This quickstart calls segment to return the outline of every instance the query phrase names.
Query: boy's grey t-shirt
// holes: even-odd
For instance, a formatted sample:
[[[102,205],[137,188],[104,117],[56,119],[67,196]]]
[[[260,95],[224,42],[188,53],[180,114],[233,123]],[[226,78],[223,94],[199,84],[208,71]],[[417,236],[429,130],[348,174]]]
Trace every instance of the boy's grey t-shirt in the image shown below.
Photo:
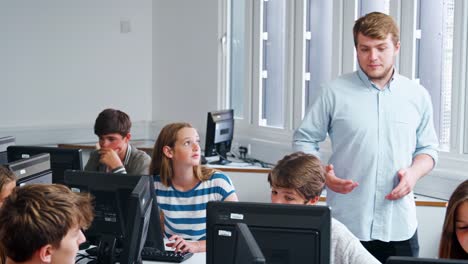
[[[127,151],[127,156],[124,162],[125,173],[132,175],[149,175],[149,169],[151,161],[151,157],[145,152],[134,147],[129,144]],[[95,150],[90,153],[89,159],[84,169],[86,171],[91,171],[106,172],[106,165],[99,163],[100,156],[98,150]]]
[[[381,263],[364,248],[359,240],[349,231],[347,227],[336,219],[332,218],[331,229],[331,264],[374,264]]]

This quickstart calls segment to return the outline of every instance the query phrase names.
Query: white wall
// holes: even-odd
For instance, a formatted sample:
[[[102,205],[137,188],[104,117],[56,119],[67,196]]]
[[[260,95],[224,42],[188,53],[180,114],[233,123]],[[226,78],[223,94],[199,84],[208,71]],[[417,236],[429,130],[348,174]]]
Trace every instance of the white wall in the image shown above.
[[[125,0],[83,0],[77,1],[45,0],[41,1],[27,0],[14,1],[0,1],[0,89],[0,135],[17,135],[17,143],[33,144],[48,143],[72,138],[76,140],[94,138],[92,127],[97,114],[103,109],[109,107],[119,108],[129,113],[135,124],[142,126],[152,118],[152,0],[135,1]],[[130,21],[131,32],[124,34],[120,33],[120,20]]]
[[[0,1],[0,36],[0,96],[2,100],[0,106],[0,136],[15,135],[19,144],[48,144],[96,140],[92,128],[96,116],[103,108],[110,107],[122,109],[130,115],[134,124],[132,131],[135,138],[154,138],[160,127],[168,122],[185,121],[192,123],[199,131],[203,139],[207,111],[219,109],[218,94],[219,4],[217,0],[185,1],[181,0],[131,1],[127,0],[73,1],[46,0],[38,2],[31,0]],[[130,21],[131,32],[125,34],[120,32],[120,20]]]
[[[184,121],[192,123],[203,135],[206,124],[206,113],[211,110],[216,110],[218,106],[217,98],[218,66],[217,58],[219,45],[218,26],[218,9],[220,0],[199,0],[195,1],[179,0],[158,0],[153,3],[153,120],[157,122],[157,127],[169,122]]]

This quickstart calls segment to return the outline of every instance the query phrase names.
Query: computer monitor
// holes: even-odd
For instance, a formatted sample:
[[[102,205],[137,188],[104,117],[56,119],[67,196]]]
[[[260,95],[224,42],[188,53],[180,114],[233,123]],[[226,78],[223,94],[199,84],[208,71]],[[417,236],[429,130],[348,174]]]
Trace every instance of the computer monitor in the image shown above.
[[[2,165],[8,163],[7,152],[7,148],[12,145],[15,145],[15,137],[9,136],[5,137],[0,137],[0,165]]]
[[[64,171],[68,169],[75,170],[83,170],[82,159],[82,153],[81,149],[68,149],[53,147],[29,146],[10,146],[7,148],[8,160],[10,162],[25,158],[42,153],[50,153],[51,168],[53,177],[52,182],[55,183],[64,183]]]
[[[108,258],[102,262],[115,260],[115,248],[119,248],[125,250],[125,243],[128,239],[128,234],[131,234],[126,230],[134,224],[128,224],[137,220],[127,217],[137,214],[132,212],[132,207],[127,205],[130,196],[142,177],[149,180],[148,188],[150,191],[151,205],[150,218],[148,224],[146,216],[143,220],[140,216],[140,221],[145,222],[145,225],[149,225],[145,242],[145,246],[154,247],[164,252],[163,234],[161,230],[159,211],[154,190],[154,181],[152,176],[132,175],[85,171],[65,170],[65,185],[69,186],[72,190],[90,192],[95,198],[95,217],[91,226],[85,233],[89,243],[100,247],[97,252],[102,258]]]
[[[52,174],[50,164],[50,155],[46,153],[35,155],[28,158],[15,161],[5,164],[17,177],[16,184],[18,186],[23,186],[23,185],[36,183],[51,184],[52,182]]]
[[[236,223],[236,231],[237,237],[235,243],[235,249],[234,264],[266,264],[265,259],[255,239],[250,231],[248,227],[245,223]]]
[[[219,157],[219,161],[209,163],[212,164],[219,164],[223,165],[231,162],[227,158],[227,153],[231,150],[231,146],[233,138],[234,128],[234,114],[233,109],[227,109],[229,110],[224,110],[208,112],[207,119],[207,124],[205,145],[205,149],[204,153],[205,157],[215,156],[218,155]]]
[[[127,217],[127,224],[126,228],[128,235],[124,244],[124,249],[119,263],[126,263],[130,264],[137,263],[142,263],[141,252],[145,243],[150,221],[150,217],[152,208],[151,205],[153,202],[151,197],[151,193],[154,192],[154,184],[151,186],[150,176],[146,177],[141,177],[138,183],[132,192],[129,198]]]
[[[234,263],[236,231],[235,224],[244,222],[249,228],[260,248],[265,258],[267,263],[311,263],[328,264],[330,260],[331,217],[329,208],[325,206],[313,206],[242,202],[209,202],[207,206],[207,264],[224,263]]]
[[[392,256],[387,259],[386,264],[468,264],[468,260],[452,259],[442,259],[420,258],[410,257],[396,256]]]

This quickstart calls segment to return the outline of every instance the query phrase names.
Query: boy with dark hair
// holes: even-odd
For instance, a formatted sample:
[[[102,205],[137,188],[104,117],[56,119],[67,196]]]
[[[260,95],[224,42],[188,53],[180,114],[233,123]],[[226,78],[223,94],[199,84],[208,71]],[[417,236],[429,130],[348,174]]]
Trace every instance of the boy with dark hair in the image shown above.
[[[93,209],[90,194],[75,193],[65,186],[56,184],[32,184],[20,188],[16,188],[5,201],[3,206],[0,210],[0,245],[6,256],[6,264],[25,263],[50,263],[73,264],[80,244],[86,240],[81,229],[86,228],[91,224],[93,217]]]
[[[102,111],[95,120],[94,131],[99,139],[98,149],[92,152],[85,167],[85,171],[94,171],[118,173],[126,173],[139,175],[144,174],[148,174],[151,160],[150,156],[143,151],[137,149],[129,144],[131,137],[130,128],[131,130],[131,122],[129,116],[125,113],[119,110],[109,108]]]
[[[277,164],[268,175],[268,181],[271,187],[271,200],[274,203],[287,204],[297,204],[312,205],[316,204],[325,185],[325,172],[322,164],[318,158],[312,155],[301,152],[297,152],[286,156],[281,160]],[[379,263],[362,245],[358,239],[338,220],[332,218],[331,235],[331,263],[338,264],[359,264],[364,263],[368,264]]]

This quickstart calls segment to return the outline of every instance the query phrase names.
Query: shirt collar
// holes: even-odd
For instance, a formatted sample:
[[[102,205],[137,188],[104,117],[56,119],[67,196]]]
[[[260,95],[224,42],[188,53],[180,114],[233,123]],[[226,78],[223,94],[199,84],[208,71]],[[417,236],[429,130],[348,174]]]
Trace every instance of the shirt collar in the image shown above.
[[[358,71],[357,72],[358,76],[365,85],[369,90],[374,89],[380,90],[373,82],[369,80],[368,76],[365,74],[361,68],[362,67],[358,67]],[[398,79],[399,77],[399,75],[394,66],[393,68],[393,74],[389,82],[388,82],[383,90],[387,90],[388,88],[389,92],[391,92],[394,86],[394,81]]]
[[[131,152],[132,149],[130,144],[129,143],[127,144],[127,148],[126,155],[124,161],[124,165],[125,167],[128,163],[130,158]]]

